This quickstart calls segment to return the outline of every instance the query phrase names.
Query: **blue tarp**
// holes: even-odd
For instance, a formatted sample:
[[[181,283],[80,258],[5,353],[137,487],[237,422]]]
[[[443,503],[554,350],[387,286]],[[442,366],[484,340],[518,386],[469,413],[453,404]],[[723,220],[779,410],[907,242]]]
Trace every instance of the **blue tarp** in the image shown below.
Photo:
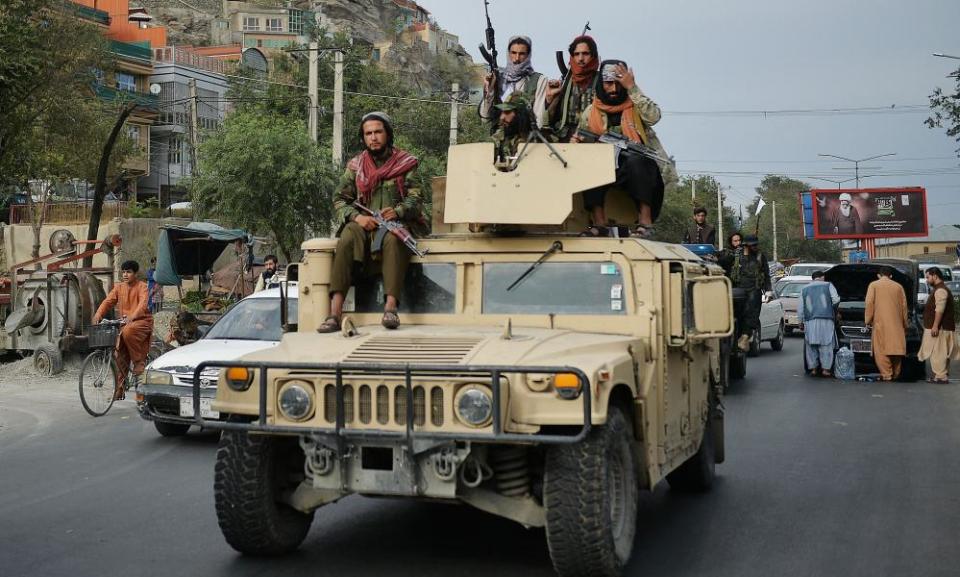
[[[192,222],[186,226],[165,225],[161,228],[157,245],[157,261],[154,279],[158,284],[166,286],[179,286],[182,282],[182,277],[194,276],[206,273],[220,256],[229,243],[239,241],[249,244],[253,239],[246,231],[239,229],[226,229],[214,224],[202,222]]]

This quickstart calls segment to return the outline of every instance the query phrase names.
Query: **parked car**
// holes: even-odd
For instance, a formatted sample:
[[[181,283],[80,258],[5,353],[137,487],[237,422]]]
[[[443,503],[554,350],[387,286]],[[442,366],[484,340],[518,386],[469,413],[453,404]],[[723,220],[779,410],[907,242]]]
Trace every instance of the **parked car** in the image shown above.
[[[909,380],[923,378],[925,365],[917,359],[923,332],[922,325],[922,306],[917,303],[918,286],[922,279],[918,265],[914,261],[895,259],[876,259],[862,263],[848,263],[836,265],[826,273],[826,280],[834,284],[841,299],[838,307],[837,338],[840,347],[848,347],[854,352],[857,372],[878,372],[872,356],[871,328],[864,324],[866,295],[869,284],[876,280],[881,266],[891,266],[894,270],[893,279],[904,287],[908,308],[908,327],[906,333],[906,347],[907,353],[902,369],[902,378]]]
[[[922,276],[918,282],[917,291],[917,302],[918,306],[924,306],[929,298],[929,285],[925,281],[925,280]]]
[[[785,336],[785,314],[782,302],[774,291],[769,300],[765,295],[761,305],[760,318],[760,329],[751,337],[750,357],[759,355],[761,342],[769,342],[772,350],[777,351],[782,350]]]
[[[940,269],[944,281],[949,281],[954,280],[952,268],[948,265],[933,263],[920,263],[919,266],[921,278],[925,275],[926,270],[933,267],[937,267]]]
[[[787,276],[803,276],[810,278],[813,272],[820,270],[825,271],[836,265],[836,263],[808,263],[804,262],[802,263],[797,263],[791,266],[788,271]]]
[[[144,419],[153,421],[158,433],[164,436],[182,436],[189,430],[194,416],[193,391],[194,368],[203,361],[229,361],[250,353],[276,346],[280,341],[282,333],[280,318],[281,301],[280,288],[271,288],[251,295],[235,304],[196,342],[164,353],[147,367],[145,382],[141,387],[145,398],[140,413]],[[211,409],[211,403],[215,396],[219,369],[211,368],[200,374],[200,411],[204,418],[220,418],[219,414]],[[298,291],[296,282],[288,282],[287,287],[289,318],[297,318]]]
[[[781,302],[784,310],[784,326],[786,335],[790,335],[796,330],[800,330],[801,321],[798,316],[798,309],[800,293],[803,288],[811,282],[811,278],[807,276],[786,276],[777,282],[774,287],[774,291]]]

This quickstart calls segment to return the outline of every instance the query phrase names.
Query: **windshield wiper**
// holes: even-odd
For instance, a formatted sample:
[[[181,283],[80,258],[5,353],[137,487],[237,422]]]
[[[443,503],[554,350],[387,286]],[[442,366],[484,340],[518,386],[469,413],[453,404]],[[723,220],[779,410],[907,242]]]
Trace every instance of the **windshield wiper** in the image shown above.
[[[510,291],[522,282],[526,278],[533,273],[536,268],[550,256],[558,251],[563,251],[563,244],[559,241],[554,241],[549,249],[543,253],[539,259],[535,262],[519,277],[509,286],[507,287],[506,291]]]

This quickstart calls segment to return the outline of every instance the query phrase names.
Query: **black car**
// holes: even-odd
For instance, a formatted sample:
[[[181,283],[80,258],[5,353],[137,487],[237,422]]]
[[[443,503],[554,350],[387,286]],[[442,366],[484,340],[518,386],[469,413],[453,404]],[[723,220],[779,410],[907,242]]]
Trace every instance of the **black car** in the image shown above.
[[[881,267],[888,266],[894,270],[893,280],[903,286],[908,307],[908,324],[906,332],[906,347],[907,353],[902,369],[902,378],[910,380],[922,378],[924,374],[924,363],[917,359],[923,333],[922,319],[923,305],[917,302],[918,285],[923,281],[918,264],[914,261],[897,259],[876,259],[863,263],[837,264],[825,273],[825,278],[834,285],[841,299],[838,308],[836,328],[839,347],[848,347],[854,352],[857,373],[874,373],[878,371],[872,356],[871,329],[864,324],[865,310],[865,300],[869,284],[877,279]]]

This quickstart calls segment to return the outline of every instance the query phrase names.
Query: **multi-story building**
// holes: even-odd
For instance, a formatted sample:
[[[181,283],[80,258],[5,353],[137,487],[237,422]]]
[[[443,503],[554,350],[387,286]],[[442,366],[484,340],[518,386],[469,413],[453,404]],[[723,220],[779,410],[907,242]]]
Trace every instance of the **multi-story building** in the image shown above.
[[[194,168],[191,126],[192,122],[192,102],[191,83],[196,84],[197,112],[196,132],[198,142],[205,131],[217,129],[228,111],[225,97],[228,87],[226,74],[231,74],[237,63],[230,59],[219,59],[201,54],[214,52],[230,57],[235,51],[239,57],[239,47],[208,47],[201,49],[167,46],[154,48],[154,68],[150,83],[159,85],[159,118],[152,131],[151,142],[154,153],[150,157],[150,171],[139,182],[140,196],[156,198],[161,206],[166,206],[184,196],[181,179],[191,175]]]
[[[214,20],[212,25],[211,40],[213,44],[241,44],[243,48],[252,48],[280,49],[307,43],[317,18],[316,13],[292,8],[276,7],[268,7],[248,2],[224,0],[221,17]]]
[[[137,106],[128,117],[124,128],[127,135],[136,145],[139,150],[127,158],[121,167],[122,171],[117,190],[132,199],[137,199],[137,180],[150,174],[151,143],[150,130],[158,114],[158,97],[151,90],[151,77],[153,66],[152,44],[166,45],[166,29],[162,27],[145,27],[142,23],[130,20],[131,11],[128,0],[72,0],[78,8],[78,16],[99,25],[108,39],[115,64],[113,70],[101,71],[95,91],[100,98],[112,102],[134,102]]]

